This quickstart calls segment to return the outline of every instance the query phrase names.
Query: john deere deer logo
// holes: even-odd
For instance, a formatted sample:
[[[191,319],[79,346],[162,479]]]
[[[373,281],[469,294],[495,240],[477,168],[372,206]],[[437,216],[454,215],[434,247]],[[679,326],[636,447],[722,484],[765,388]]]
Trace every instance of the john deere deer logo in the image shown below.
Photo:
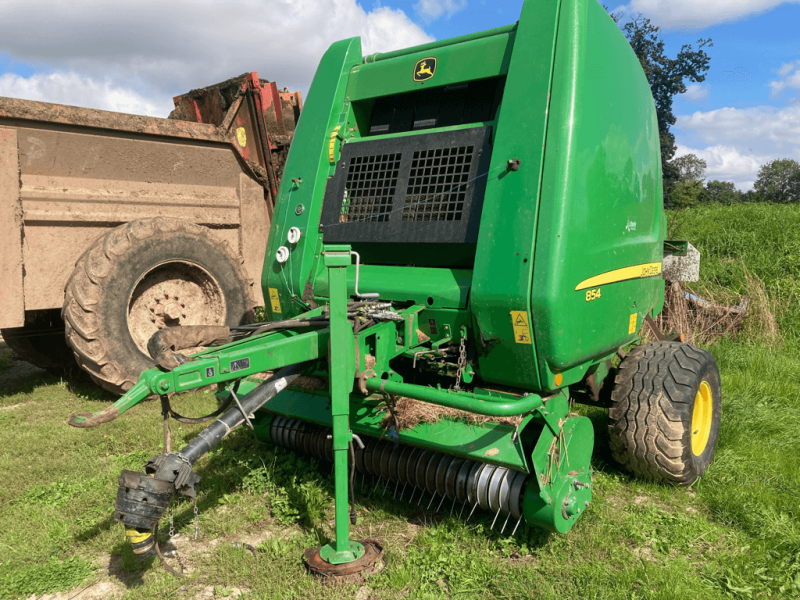
[[[413,79],[417,82],[423,82],[433,77],[435,73],[437,64],[437,58],[428,57],[417,62],[414,68]]]

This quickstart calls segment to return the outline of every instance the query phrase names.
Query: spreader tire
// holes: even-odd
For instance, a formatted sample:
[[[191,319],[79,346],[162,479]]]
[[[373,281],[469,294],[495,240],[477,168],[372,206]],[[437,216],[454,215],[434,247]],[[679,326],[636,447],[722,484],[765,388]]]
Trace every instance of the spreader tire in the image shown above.
[[[131,222],[112,230],[93,244],[80,258],[68,283],[62,315],[66,325],[66,336],[79,364],[97,384],[114,393],[122,394],[135,384],[141,372],[156,365],[145,350],[150,336],[161,328],[182,325],[239,325],[248,320],[251,306],[248,281],[241,263],[226,243],[220,240],[208,229],[179,219],[156,218]]]
[[[713,356],[705,351],[684,343],[660,341],[635,347],[623,360],[616,376],[609,416],[610,447],[613,457],[629,471],[644,479],[688,486],[704,473],[712,461],[718,440],[721,412],[721,390],[718,368]]]

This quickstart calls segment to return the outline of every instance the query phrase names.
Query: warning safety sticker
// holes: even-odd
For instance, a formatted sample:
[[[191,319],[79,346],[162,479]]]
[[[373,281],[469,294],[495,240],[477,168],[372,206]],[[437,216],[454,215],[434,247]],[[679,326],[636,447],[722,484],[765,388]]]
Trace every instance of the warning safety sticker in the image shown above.
[[[281,308],[279,296],[277,288],[269,288],[269,294],[271,303],[272,311],[275,313],[282,313]]]
[[[516,344],[525,344],[532,345],[530,334],[529,317],[527,311],[511,311],[511,318]]]

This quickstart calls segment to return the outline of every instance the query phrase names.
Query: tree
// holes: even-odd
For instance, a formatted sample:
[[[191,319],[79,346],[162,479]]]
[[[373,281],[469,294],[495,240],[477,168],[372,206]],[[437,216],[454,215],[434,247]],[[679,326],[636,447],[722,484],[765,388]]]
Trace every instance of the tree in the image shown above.
[[[762,196],[765,201],[776,203],[800,203],[800,165],[797,161],[790,159],[781,159],[768,162],[760,168],[754,187],[756,192]]]
[[[705,190],[703,196],[703,200],[709,202],[716,202],[724,204],[731,204],[743,201],[742,193],[736,189],[734,182],[725,182],[714,180],[706,183]]]
[[[703,185],[701,181],[691,180],[678,180],[672,187],[671,201],[670,206],[674,208],[684,208],[696,205],[703,199],[704,191]]]
[[[675,138],[670,129],[677,120],[672,112],[674,96],[687,92],[686,80],[697,83],[703,82],[709,69],[710,57],[704,49],[714,46],[710,38],[697,40],[698,47],[695,51],[692,45],[683,45],[676,58],[668,58],[665,53],[665,45],[660,36],[660,28],[640,14],[620,27],[639,60],[650,86],[656,109],[661,149],[662,169],[664,180],[665,202],[669,203],[670,195],[674,186],[680,178],[674,166],[670,163],[676,152]],[[620,13],[610,15],[618,24],[622,17]]]
[[[687,154],[671,161],[671,165],[675,170],[679,180],[684,181],[692,181],[699,182],[704,180],[705,176],[705,169],[708,167],[706,161],[698,157],[694,154]]]

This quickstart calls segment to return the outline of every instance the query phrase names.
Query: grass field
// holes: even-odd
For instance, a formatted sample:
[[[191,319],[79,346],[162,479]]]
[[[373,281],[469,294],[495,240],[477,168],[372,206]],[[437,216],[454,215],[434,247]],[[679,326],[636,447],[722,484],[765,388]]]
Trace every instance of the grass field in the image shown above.
[[[141,560],[131,553],[120,526],[110,519],[120,469],[140,470],[147,458],[160,451],[160,409],[156,402],[146,402],[110,425],[81,431],[65,425],[70,413],[97,409],[114,399],[80,379],[66,383],[0,353],[0,598],[62,593],[61,598],[160,598],[164,597],[333,598],[781,598],[800,597],[800,367],[795,289],[800,278],[800,210],[795,207],[744,206],[704,208],[681,212],[676,238],[692,240],[704,253],[703,275],[708,284],[737,292],[746,272],[760,276],[770,297],[783,308],[778,320],[783,340],[770,343],[744,337],[722,340],[709,347],[719,363],[723,387],[723,419],[716,459],[704,478],[688,489],[639,482],[614,466],[607,451],[606,412],[578,407],[594,421],[598,439],[593,464],[596,474],[593,503],[569,535],[557,536],[522,527],[514,538],[489,530],[491,515],[477,515],[469,522],[449,516],[449,505],[439,514],[392,500],[371,489],[356,494],[359,519],[354,538],[381,538],[386,550],[386,569],[363,584],[340,588],[320,586],[303,571],[302,549],[319,544],[332,533],[332,480],[327,469],[278,449],[256,443],[248,430],[238,430],[200,463],[200,537],[195,542],[191,503],[181,502],[175,513],[178,554],[192,573],[187,579],[172,578],[152,556]],[[216,406],[211,393],[197,393],[176,398],[178,412],[198,414]],[[202,428],[173,425],[173,444],[189,441]],[[258,557],[233,544],[243,542],[259,547]]]

